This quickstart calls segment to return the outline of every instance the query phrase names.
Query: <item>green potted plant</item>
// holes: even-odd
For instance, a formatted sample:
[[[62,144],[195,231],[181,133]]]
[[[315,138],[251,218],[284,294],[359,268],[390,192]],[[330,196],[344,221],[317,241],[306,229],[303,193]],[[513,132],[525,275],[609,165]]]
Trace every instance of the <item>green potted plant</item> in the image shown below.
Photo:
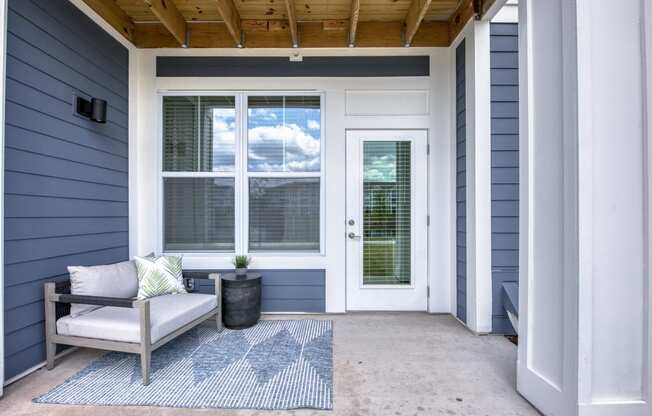
[[[245,255],[236,255],[233,260],[233,264],[235,267],[235,272],[237,276],[244,276],[247,274],[248,266],[251,262],[251,258]]]

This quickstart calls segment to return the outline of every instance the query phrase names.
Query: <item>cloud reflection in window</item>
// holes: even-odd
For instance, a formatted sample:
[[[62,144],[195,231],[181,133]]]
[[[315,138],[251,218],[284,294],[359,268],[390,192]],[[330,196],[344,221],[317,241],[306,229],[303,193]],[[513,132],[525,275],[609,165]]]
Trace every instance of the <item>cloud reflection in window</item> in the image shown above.
[[[248,115],[248,167],[250,171],[259,172],[316,172],[320,170],[320,118],[319,97],[290,97],[263,97],[250,97]]]

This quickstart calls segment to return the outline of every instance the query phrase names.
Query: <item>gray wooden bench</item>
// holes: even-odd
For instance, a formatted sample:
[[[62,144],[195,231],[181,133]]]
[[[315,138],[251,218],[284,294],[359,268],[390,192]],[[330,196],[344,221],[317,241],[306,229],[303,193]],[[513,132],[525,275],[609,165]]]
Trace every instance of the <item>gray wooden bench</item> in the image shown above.
[[[44,286],[47,370],[53,369],[57,344],[139,354],[141,363],[143,385],[148,385],[150,380],[151,352],[212,317],[216,318],[218,331],[222,329],[221,304],[221,280],[219,274],[213,273],[207,277],[215,283],[215,296],[202,294],[183,294],[165,295],[141,300],[94,296],[70,295],[70,281],[48,282]],[[99,306],[99,308],[78,317],[69,316],[71,303]]]

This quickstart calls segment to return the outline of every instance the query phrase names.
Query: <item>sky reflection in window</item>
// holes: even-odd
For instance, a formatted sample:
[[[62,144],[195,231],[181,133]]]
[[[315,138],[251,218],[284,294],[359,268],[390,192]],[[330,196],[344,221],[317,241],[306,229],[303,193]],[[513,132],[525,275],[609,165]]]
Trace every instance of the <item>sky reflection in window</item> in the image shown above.
[[[254,172],[318,172],[320,168],[320,143],[321,129],[320,96],[268,96],[266,97],[249,97],[248,104],[248,170]]]

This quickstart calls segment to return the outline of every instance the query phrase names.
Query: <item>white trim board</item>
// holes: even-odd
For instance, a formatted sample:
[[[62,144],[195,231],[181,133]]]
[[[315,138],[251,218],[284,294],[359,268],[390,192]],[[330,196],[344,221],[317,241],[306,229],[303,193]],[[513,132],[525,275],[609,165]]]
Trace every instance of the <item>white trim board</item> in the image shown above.
[[[4,169],[5,137],[5,93],[6,71],[6,53],[7,49],[6,45],[7,23],[7,0],[0,0],[0,54],[1,58],[0,67],[0,194],[2,197],[0,200],[0,227],[0,303],[2,307],[0,309],[0,398],[3,394],[4,376],[5,372],[4,335],[4,231]]]
[[[492,307],[493,301],[491,267],[491,154],[490,47],[490,22],[471,20],[460,33],[453,43],[450,53],[451,58],[450,67],[453,74],[455,70],[455,49],[465,40],[466,124],[466,181],[467,255],[466,286],[467,326],[475,333],[483,334],[492,332]],[[452,303],[456,305],[457,290],[455,258],[452,272],[453,286],[451,291]],[[451,184],[453,213],[455,204],[455,166],[453,166]],[[453,147],[450,158],[455,161],[455,138],[452,134]],[[455,94],[452,90],[450,106],[455,109]],[[453,231],[449,245],[455,247],[456,236]],[[452,111],[450,122],[455,126],[455,115]],[[451,89],[455,89],[455,83],[451,82]]]

